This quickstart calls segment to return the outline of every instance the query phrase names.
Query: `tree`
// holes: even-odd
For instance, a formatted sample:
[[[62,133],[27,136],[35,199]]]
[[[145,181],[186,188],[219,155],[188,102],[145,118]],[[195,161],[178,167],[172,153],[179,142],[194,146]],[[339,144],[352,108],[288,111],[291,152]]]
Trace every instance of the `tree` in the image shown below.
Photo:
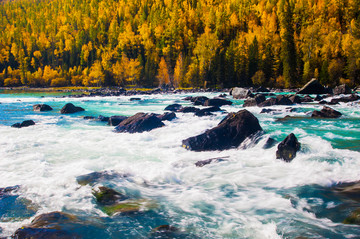
[[[157,76],[156,76],[159,82],[159,85],[160,87],[171,84],[170,83],[170,78],[167,65],[164,58],[162,57],[159,64],[158,72]]]

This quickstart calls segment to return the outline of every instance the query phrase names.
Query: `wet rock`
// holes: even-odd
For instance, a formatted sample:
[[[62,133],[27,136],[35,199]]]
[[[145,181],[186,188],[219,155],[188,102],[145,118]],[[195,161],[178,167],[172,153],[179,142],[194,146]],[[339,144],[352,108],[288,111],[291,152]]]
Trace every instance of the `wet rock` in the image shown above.
[[[244,101],[244,103],[243,107],[250,107],[257,106],[264,102],[266,99],[265,95],[259,94],[257,95],[253,98],[249,98]]]
[[[201,109],[194,107],[184,107],[180,109],[176,112],[189,113],[195,113]]]
[[[323,86],[315,79],[313,79],[310,81],[301,88],[297,93],[298,94],[326,94],[327,92],[324,86]]]
[[[157,207],[156,203],[150,200],[142,199],[128,199],[130,200],[126,200],[118,202],[117,202],[111,205],[106,205],[101,207],[101,210],[105,213],[110,216],[112,216],[116,214],[131,214],[149,210],[153,209]]]
[[[164,125],[159,118],[157,118],[155,114],[142,113],[138,113],[122,121],[119,125],[115,127],[115,132],[120,133],[124,132],[133,133],[141,133],[146,131],[150,131],[156,128],[163,127]]]
[[[100,182],[104,182],[112,180],[119,178],[125,178],[129,176],[130,175],[125,174],[121,174],[114,171],[103,171],[99,172],[94,172],[76,177],[76,179],[77,183],[83,186],[88,185],[93,185]]]
[[[346,103],[356,101],[360,99],[360,96],[359,96],[355,94],[350,94],[352,95],[342,97],[340,98],[333,99],[329,102],[332,104],[337,104],[341,102]]]
[[[212,106],[214,107],[210,107],[199,110],[195,113],[195,115],[200,117],[205,116],[213,115],[212,112],[217,112],[222,110],[217,106]]]
[[[345,84],[342,84],[342,85],[335,87],[333,91],[334,95],[347,94],[352,94],[352,91],[350,87]]]
[[[353,211],[350,216],[346,218],[343,222],[345,224],[353,224],[360,225],[360,209],[356,209],[358,210]]]
[[[11,126],[11,127],[15,128],[19,128],[28,127],[36,124],[35,123],[33,120],[26,120],[21,123],[16,123]]]
[[[316,111],[316,110],[312,113],[311,117],[316,118],[338,118],[342,116],[342,114],[340,112],[333,109],[329,107],[326,106],[325,105],[321,111]]]
[[[163,110],[167,111],[171,111],[175,112],[182,108],[182,105],[178,104],[173,104],[168,106]]]
[[[118,202],[118,201],[122,201],[128,199],[128,197],[112,189],[107,187],[102,186],[95,189],[93,190],[93,194],[95,198],[97,203],[102,206],[108,205],[112,205]]]
[[[110,117],[109,117],[108,121],[108,125],[112,126],[116,126],[120,124],[123,121],[129,117],[123,116],[112,116]]]
[[[319,102],[323,100],[324,99],[321,95],[317,95],[314,100],[315,101],[319,101]]]
[[[37,104],[33,106],[33,110],[36,111],[43,112],[48,111],[52,111],[53,109],[53,108],[46,104]]]
[[[263,149],[269,149],[275,146],[278,142],[278,141],[270,137],[266,140],[266,141],[263,147]]]
[[[183,147],[189,150],[198,151],[202,151],[223,150],[228,149],[233,147],[237,147],[249,136],[257,132],[262,130],[262,129],[257,118],[247,110],[242,110],[237,113],[231,113],[222,120],[219,125],[209,130],[204,133],[197,136],[191,137],[182,141]]]
[[[84,116],[83,119],[86,120],[93,120],[96,118],[92,116]]]
[[[292,103],[293,104],[298,104],[302,103],[301,97],[297,95],[293,95],[289,97],[289,99]]]
[[[266,107],[276,105],[278,101],[276,98],[270,98],[265,101],[257,105],[260,107]]]
[[[176,119],[176,114],[173,112],[167,112],[161,115],[156,116],[162,121],[170,121],[174,119],[175,117]]]
[[[276,105],[292,105],[293,103],[289,98],[283,95],[279,95],[276,97],[277,103],[276,101]]]
[[[42,214],[38,216],[28,225],[22,227],[16,230],[12,238],[34,238],[38,239],[57,238],[83,238],[73,231],[80,226],[80,223],[76,216],[67,213],[59,212],[52,212],[50,213]]]
[[[343,197],[344,197],[347,199],[351,199],[355,201],[360,202],[360,181],[356,181],[356,182],[345,183],[341,183],[334,186],[333,186],[332,190]]]
[[[199,96],[197,97],[192,97],[191,99],[191,103],[192,101],[194,105],[204,105],[205,101],[206,101],[210,98],[203,96]]]
[[[181,238],[185,238],[180,235],[182,233],[181,230],[176,227],[168,225],[162,225],[153,229],[150,233],[149,237],[150,239],[161,238],[178,238],[180,237]]]
[[[11,193],[14,193],[21,187],[17,185],[16,186],[12,186],[3,188],[0,188],[0,197],[7,195]]]
[[[301,98],[301,103],[310,103],[314,101],[314,99],[308,95],[306,95],[306,96]]]
[[[271,113],[276,112],[274,113],[278,112],[276,113],[281,113],[281,110],[275,109],[271,109],[265,108],[261,110],[260,113],[261,114],[267,113]]]
[[[232,102],[224,99],[213,98],[215,99],[209,99],[204,102],[203,106],[216,106],[220,107],[226,105],[232,105]]]
[[[78,107],[72,104],[73,103],[68,103],[61,109],[60,113],[63,114],[70,114],[79,112],[84,111],[85,111],[82,107]]]
[[[269,92],[271,91],[266,88],[262,86],[261,86],[254,91],[256,92]]]
[[[99,114],[98,119],[99,121],[104,122],[108,122],[110,117],[107,117],[100,115]]]
[[[278,149],[276,153],[276,158],[278,159],[282,159],[287,162],[291,162],[296,156],[297,151],[301,150],[300,149],[300,144],[297,139],[295,135],[292,133],[286,137],[278,146]]]
[[[214,163],[222,162],[225,161],[224,158],[229,158],[228,155],[227,157],[211,158],[213,159],[202,160],[195,163],[195,166],[198,167],[202,167],[209,164]]]
[[[230,93],[233,97],[235,99],[243,99],[248,97],[253,93],[249,90],[244,88],[235,87],[233,88],[232,89]]]
[[[128,100],[133,101],[141,101],[141,98],[133,97],[135,98],[131,98]]]

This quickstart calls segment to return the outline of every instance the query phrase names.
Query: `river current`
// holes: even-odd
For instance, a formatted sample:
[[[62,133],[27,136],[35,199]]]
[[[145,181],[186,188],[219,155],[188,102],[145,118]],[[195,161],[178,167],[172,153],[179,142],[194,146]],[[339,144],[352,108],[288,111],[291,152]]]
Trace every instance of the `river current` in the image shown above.
[[[257,107],[246,108],[258,118],[266,137],[257,144],[245,149],[241,147],[223,151],[197,152],[188,151],[182,147],[182,140],[199,134],[215,126],[230,112],[236,112],[242,109],[243,100],[234,100],[231,96],[227,97],[234,105],[221,107],[225,112],[218,112],[211,116],[198,117],[191,113],[177,113],[177,118],[171,121],[165,121],[165,126],[148,132],[131,134],[113,132],[114,127],[92,120],[85,120],[82,116],[117,115],[130,116],[139,112],[162,113],[167,105],[177,103],[191,107],[191,102],[182,100],[188,96],[204,95],[210,98],[217,96],[222,92],[215,93],[139,95],[140,101],[130,101],[131,96],[103,97],[63,98],[51,93],[12,93],[1,91],[0,99],[0,188],[19,185],[19,189],[13,197],[0,198],[0,236],[9,237],[19,228],[30,223],[35,216],[48,212],[59,211],[70,213],[85,219],[84,228],[74,229],[84,238],[148,238],[153,228],[167,224],[181,229],[180,238],[304,238],[360,238],[360,226],[343,224],[343,220],[354,210],[360,207],[360,203],[343,199],[331,191],[335,184],[360,181],[360,106],[359,102],[341,103],[332,107],[344,115],[338,119],[311,119],[312,110],[320,110],[323,106],[312,103],[289,106],[271,106],[278,111],[267,113],[260,113],[262,109]],[[104,171],[117,173],[128,177],[113,177],[99,183],[136,198],[151,200],[157,206],[141,213],[109,216],[98,207],[92,194],[93,185],[80,186],[76,179],[81,175]],[[301,144],[301,150],[290,164],[276,158],[276,146],[269,149],[263,149],[267,135],[281,142],[289,133],[294,133]],[[59,114],[60,109],[68,102],[84,108],[84,112],[68,115]],[[34,112],[32,106],[40,103],[49,104],[55,110],[48,112]],[[32,119],[36,122],[34,126],[19,129],[10,127],[14,123]],[[195,167],[196,161],[222,157],[222,162],[214,162],[203,167]],[[284,121],[277,120],[287,115],[297,116]]]

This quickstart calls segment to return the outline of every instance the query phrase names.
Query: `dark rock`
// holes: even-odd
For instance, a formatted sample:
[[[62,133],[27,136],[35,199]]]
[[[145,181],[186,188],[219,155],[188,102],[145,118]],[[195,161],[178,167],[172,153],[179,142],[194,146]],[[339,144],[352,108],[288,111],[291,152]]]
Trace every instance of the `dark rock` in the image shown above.
[[[353,224],[360,225],[360,208],[352,212],[350,216],[346,218],[343,222],[345,224]]]
[[[196,97],[192,97],[191,102],[193,102],[194,105],[204,105],[205,101],[206,101],[210,98],[203,96],[200,96]]]
[[[86,120],[93,120],[96,118],[92,116],[84,116],[83,119]]]
[[[118,202],[118,201],[122,201],[128,199],[128,197],[112,189],[107,187],[102,186],[95,189],[93,190],[93,194],[95,198],[97,203],[101,206],[112,205]]]
[[[275,146],[278,142],[278,141],[270,137],[266,140],[266,141],[263,147],[263,149],[269,149]]]
[[[314,100],[315,101],[319,101],[319,102],[323,100],[324,99],[321,95],[317,95]]]
[[[13,238],[34,238],[38,239],[57,238],[67,239],[74,238],[82,238],[81,236],[74,233],[73,232],[74,229],[80,226],[80,222],[78,220],[76,216],[67,213],[59,212],[52,212],[50,213],[42,214],[38,216],[28,225],[22,227],[16,230],[14,234]],[[65,226],[66,227],[71,230],[66,230]]]
[[[129,117],[123,116],[111,116],[108,120],[108,125],[112,126],[116,126],[120,124],[123,121]]]
[[[244,88],[235,87],[233,88],[232,89],[230,93],[233,97],[235,99],[243,99],[248,97],[253,93],[249,90]]]
[[[225,150],[233,147],[237,147],[249,136],[257,132],[262,130],[262,129],[257,118],[247,110],[242,110],[237,113],[231,113],[222,120],[219,125],[212,129],[208,130],[204,133],[197,136],[191,137],[182,141],[183,147],[189,150],[200,151]]]
[[[352,91],[350,87],[345,84],[342,84],[342,85],[335,87],[333,91],[334,95],[347,94],[352,94]]]
[[[214,107],[210,107],[199,110],[195,113],[196,116],[200,116],[199,117],[212,115],[212,112],[217,112],[222,110],[217,106],[212,106]]]
[[[350,94],[352,95],[342,97],[340,98],[333,99],[329,102],[332,104],[337,104],[341,102],[346,103],[356,101],[360,99],[360,97],[359,96],[355,94]]]
[[[306,95],[306,96],[301,98],[301,103],[309,103],[314,101],[313,98],[308,95]]]
[[[36,124],[35,123],[33,120],[26,120],[21,123],[17,123],[12,125],[11,127],[15,128],[19,128],[28,127]]]
[[[260,113],[260,114],[269,113],[276,112],[280,112],[280,111],[276,109],[271,109],[265,108],[261,110]]]
[[[76,179],[77,183],[83,186],[88,185],[93,185],[100,182],[104,182],[113,180],[119,178],[125,178],[129,176],[130,175],[124,174],[120,174],[114,171],[103,171],[99,172],[94,172],[76,177]]]
[[[195,107],[185,107],[180,109],[176,112],[189,113],[195,113],[200,110],[201,109],[199,109]]]
[[[289,99],[293,104],[300,104],[302,102],[301,97],[295,94],[295,95],[290,96]]]
[[[269,92],[271,91],[266,88],[262,86],[261,86],[254,91],[256,92]]]
[[[283,95],[279,95],[276,97],[277,101],[276,105],[292,105],[293,103],[289,98]]]
[[[253,98],[249,98],[244,101],[244,103],[243,107],[248,107],[257,106],[262,103],[266,100],[266,97],[264,95],[260,94],[257,95]]]
[[[202,160],[195,163],[195,166],[198,167],[202,167],[209,164],[214,163],[222,162],[225,161],[224,158],[229,158],[228,156],[226,157],[215,158],[204,160]]]
[[[278,146],[278,149],[276,153],[276,158],[278,159],[282,159],[287,162],[291,162],[296,156],[297,151],[301,150],[300,149],[300,144],[297,139],[295,135],[292,133],[286,137]]]
[[[156,116],[162,121],[170,121],[174,119],[175,117],[176,119],[176,114],[173,112],[167,112],[161,115]]]
[[[99,121],[104,122],[108,122],[109,121],[109,117],[104,117],[106,116],[99,115],[98,118]]]
[[[310,81],[300,89],[297,93],[298,94],[326,94],[327,92],[324,86],[323,86],[315,79],[313,79]]]
[[[278,101],[276,98],[270,98],[265,101],[257,105],[260,107],[266,107],[276,105]]]
[[[220,107],[224,105],[232,105],[232,102],[224,99],[219,99],[215,98],[213,99],[209,99],[204,102],[203,106],[216,106]]]
[[[342,196],[346,197],[346,199],[350,199],[349,198],[355,201],[360,202],[360,181],[356,181],[356,182],[345,183],[341,183],[334,186],[332,187],[333,191]]]
[[[141,98],[130,98],[130,101],[141,101]]]
[[[187,238],[179,234],[182,234],[181,230],[176,227],[168,225],[162,225],[157,227],[152,230],[149,236],[149,239],[153,239],[158,238],[158,239],[163,238]]]
[[[156,128],[158,128],[164,126],[164,122],[163,124],[160,119],[155,116],[157,115],[152,114],[142,113],[138,113],[122,121],[119,125],[115,127],[115,132],[119,133],[123,132],[134,133],[140,133],[146,131],[150,131]]]
[[[338,118],[343,115],[340,112],[333,109],[329,107],[326,106],[325,105],[321,111],[316,111],[316,110],[312,113],[311,117],[322,118]]]
[[[0,197],[3,197],[4,195],[8,195],[8,194],[16,192],[20,187],[21,186],[15,185],[17,186],[13,186],[2,188],[0,188]]]
[[[227,94],[221,94],[217,97],[222,98],[226,98],[227,96]]]
[[[171,111],[175,112],[182,108],[182,105],[178,104],[173,104],[168,106],[163,110],[167,111]]]
[[[83,108],[75,106],[71,103],[67,103],[61,110],[60,113],[63,114],[68,114],[75,113],[83,111],[86,111]]]
[[[33,106],[33,110],[36,111],[44,112],[45,111],[51,111],[53,110],[52,107],[48,106],[50,105],[44,104],[37,104]]]

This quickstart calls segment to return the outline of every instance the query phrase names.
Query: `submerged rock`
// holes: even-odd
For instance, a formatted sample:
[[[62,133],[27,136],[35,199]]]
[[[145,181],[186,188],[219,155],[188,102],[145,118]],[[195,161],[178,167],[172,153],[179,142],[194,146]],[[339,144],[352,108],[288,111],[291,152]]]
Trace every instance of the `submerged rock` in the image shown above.
[[[60,113],[63,114],[68,114],[75,113],[83,111],[84,111],[86,110],[81,107],[78,107],[72,104],[72,103],[68,103],[61,109]]]
[[[83,238],[73,231],[80,226],[80,222],[77,217],[71,214],[60,212],[50,212],[52,213],[47,213],[39,215],[28,225],[22,227],[16,230],[13,237],[16,238],[35,238],[39,239],[58,238]]]
[[[183,147],[189,150],[200,151],[225,150],[233,147],[237,147],[249,136],[257,132],[262,130],[258,120],[253,114],[246,110],[242,110],[237,113],[231,113],[222,120],[216,127],[206,131],[206,132],[197,136],[191,137],[182,141]]]
[[[133,97],[135,98],[130,98],[130,101],[141,101],[141,98]]]
[[[297,151],[301,150],[300,149],[300,144],[297,139],[295,135],[292,133],[286,137],[278,146],[278,150],[276,152],[276,158],[278,159],[282,159],[287,162],[291,162],[296,156]]]
[[[195,115],[200,117],[205,116],[213,115],[212,112],[217,112],[222,110],[217,106],[212,106],[214,107],[210,107],[199,110],[195,113]]]
[[[118,201],[122,201],[128,199],[128,197],[112,189],[107,187],[102,186],[95,189],[93,190],[93,194],[95,198],[97,203],[102,206],[111,205],[112,205],[118,202]]]
[[[321,85],[318,80],[314,79],[313,79],[310,81],[301,88],[297,93],[298,94],[326,94],[327,92],[324,86]]]
[[[108,122],[110,117],[102,116],[104,115],[99,115],[97,119],[102,122]]]
[[[316,118],[338,118],[342,116],[342,113],[331,108],[326,106],[325,105],[321,111],[316,111],[316,110],[312,113],[311,117]]]
[[[227,157],[211,158],[213,159],[202,160],[195,163],[195,166],[198,167],[202,167],[204,166],[215,162],[216,163],[225,161],[224,158],[229,158],[228,155]]]
[[[163,110],[167,111],[171,111],[175,112],[182,108],[182,105],[178,104],[173,104],[168,106]]]
[[[194,107],[185,107],[180,109],[176,112],[189,113],[195,113],[201,109]]]
[[[205,101],[206,101],[210,98],[203,96],[199,96],[197,97],[193,97],[190,99],[191,103],[192,101],[194,105],[204,105]]]
[[[150,131],[156,128],[162,127],[165,125],[161,121],[155,114],[142,113],[138,113],[122,121],[119,125],[115,127],[115,132],[120,133],[124,132],[133,133],[139,133],[147,131]]]
[[[249,98],[244,101],[244,103],[243,107],[248,107],[257,106],[264,102],[265,100],[266,102],[266,97],[264,95],[260,94],[257,95],[253,98]]]
[[[19,128],[28,127],[36,124],[35,123],[33,120],[26,120],[21,123],[17,123],[12,125],[11,127],[15,128]]]
[[[183,236],[188,236],[186,235],[180,235],[184,233],[178,228],[173,226],[167,225],[162,225],[152,229],[152,230],[149,235],[149,239],[162,238],[186,238]]]
[[[345,224],[353,224],[360,225],[360,208],[352,212],[350,216],[346,218],[343,222]]]
[[[88,185],[93,185],[100,182],[113,180],[114,179],[121,178],[125,178],[129,176],[128,174],[121,174],[114,171],[102,171],[100,172],[94,172],[76,177],[76,179],[77,183],[83,186]]]
[[[360,96],[359,96],[355,94],[350,94],[352,95],[342,97],[340,98],[333,99],[329,102],[332,104],[337,104],[341,102],[346,103],[356,101],[360,99]]]
[[[33,106],[33,110],[36,111],[42,112],[47,111],[52,111],[53,109],[53,108],[46,104],[37,104]]]

